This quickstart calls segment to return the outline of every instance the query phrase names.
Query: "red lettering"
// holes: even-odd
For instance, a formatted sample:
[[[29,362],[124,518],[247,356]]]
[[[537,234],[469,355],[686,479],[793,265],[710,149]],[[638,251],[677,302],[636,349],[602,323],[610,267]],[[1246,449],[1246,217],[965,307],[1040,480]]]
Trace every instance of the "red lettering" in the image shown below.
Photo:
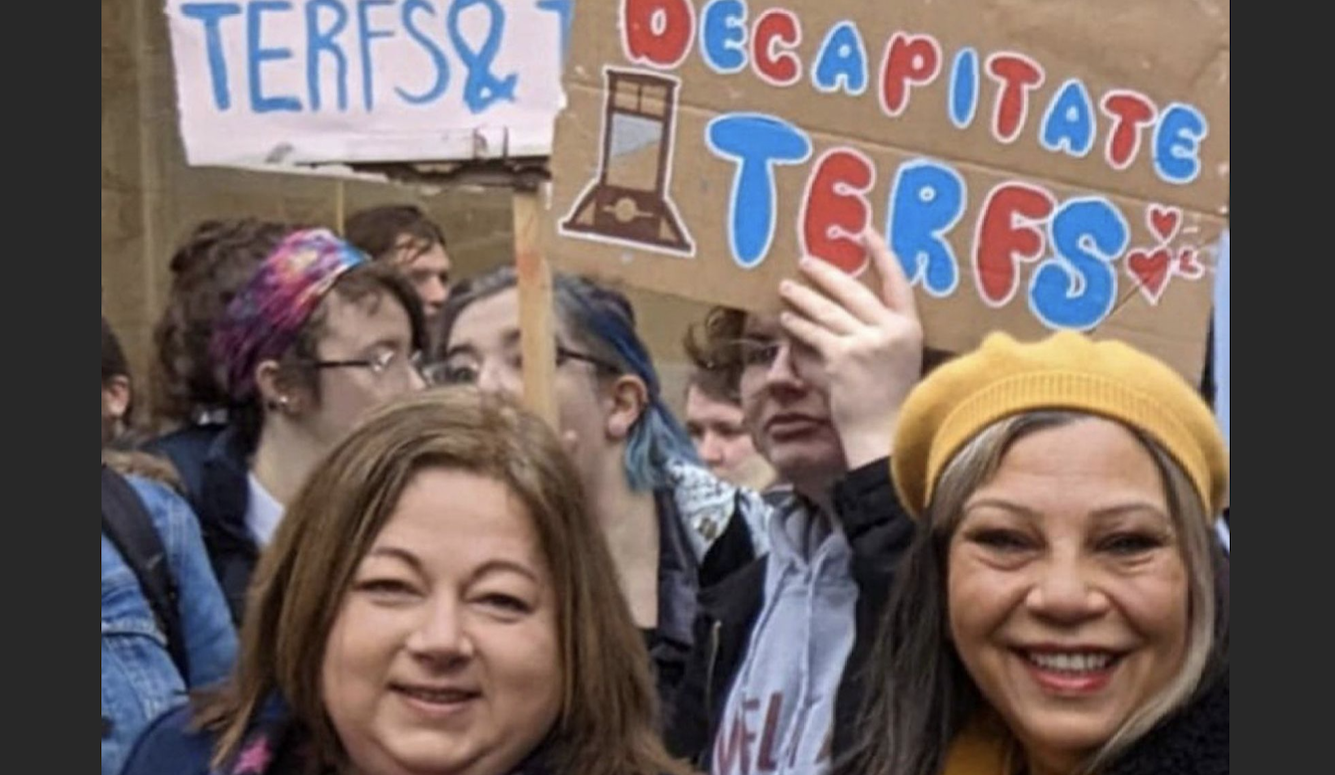
[[[747,699],[742,702],[742,707],[733,717],[730,732],[726,723],[714,750],[714,767],[712,771],[721,775],[731,775],[734,771],[734,764],[740,764],[741,775],[749,775],[751,764],[751,745],[756,735],[747,728],[746,716],[758,708],[760,702],[755,699]]]
[[[676,67],[684,60],[694,37],[695,18],[693,6],[686,0],[623,0],[621,26],[623,33],[623,49],[628,60],[665,69]]]
[[[738,760],[744,733],[744,722],[742,717],[739,713],[732,721],[730,733],[725,729],[724,733],[720,735],[715,747],[714,756],[714,771],[726,775],[732,772],[734,763]]]
[[[1006,143],[1012,142],[1018,135],[1026,119],[1029,102],[1029,93],[1043,82],[1044,76],[1041,66],[1027,56],[1013,53],[998,53],[989,57],[987,63],[988,74],[1001,85],[995,105],[993,124],[994,134],[999,141]]]
[[[774,772],[778,767],[773,755],[774,739],[783,702],[783,695],[780,691],[771,694],[766,713],[761,740],[757,765],[759,772]]]
[[[752,63],[758,75],[763,79],[775,85],[791,85],[801,77],[801,62],[791,51],[783,51],[776,54],[774,50],[781,43],[786,50],[794,47],[801,41],[801,29],[799,19],[791,12],[784,9],[771,9],[760,15],[755,22],[752,37]]]
[[[1117,90],[1106,94],[1100,102],[1103,112],[1114,119],[1106,146],[1106,160],[1115,169],[1124,169],[1132,163],[1138,152],[1141,138],[1141,128],[1151,123],[1156,113],[1155,105],[1139,93]]]
[[[930,35],[911,36],[898,31],[887,44],[881,68],[881,103],[883,111],[893,117],[900,115],[907,106],[910,95],[911,85],[926,85],[936,77],[939,71],[941,56],[939,43]]]
[[[1056,206],[1054,198],[1044,189],[1026,184],[1010,182],[995,186],[983,202],[975,243],[974,272],[980,295],[989,306],[1000,307],[1012,298],[1019,286],[1019,260],[1033,261],[1041,258],[1045,245],[1044,233],[1035,227],[1049,218]]]
[[[874,186],[875,174],[871,161],[859,151],[849,148],[835,148],[823,154],[813,167],[802,201],[800,244],[803,253],[822,259],[855,276],[865,269],[868,258],[862,245],[854,239],[870,224],[871,209],[866,196]]]

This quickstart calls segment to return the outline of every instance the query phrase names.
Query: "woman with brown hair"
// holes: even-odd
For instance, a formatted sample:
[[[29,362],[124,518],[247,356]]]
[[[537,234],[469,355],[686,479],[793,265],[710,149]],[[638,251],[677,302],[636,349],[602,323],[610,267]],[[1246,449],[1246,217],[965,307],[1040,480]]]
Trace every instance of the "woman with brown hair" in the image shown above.
[[[1229,769],[1228,565],[1213,531],[1229,481],[1226,447],[1211,412],[1195,390],[1168,366],[1122,343],[1063,332],[1036,343],[1019,343],[1004,334],[992,334],[977,351],[940,367],[909,395],[898,422],[892,465],[896,489],[921,528],[902,562],[873,655],[857,755],[840,771],[853,775],[1133,775],[1162,772],[1221,775]]]
[[[316,467],[293,502],[257,570],[248,604],[237,671],[224,690],[158,721],[141,739],[124,773],[263,773],[330,772],[381,775],[440,773],[476,775],[655,775],[686,772],[666,755],[656,735],[655,702],[644,646],[622,597],[612,561],[560,442],[542,422],[503,397],[446,389],[399,399],[372,414]]]

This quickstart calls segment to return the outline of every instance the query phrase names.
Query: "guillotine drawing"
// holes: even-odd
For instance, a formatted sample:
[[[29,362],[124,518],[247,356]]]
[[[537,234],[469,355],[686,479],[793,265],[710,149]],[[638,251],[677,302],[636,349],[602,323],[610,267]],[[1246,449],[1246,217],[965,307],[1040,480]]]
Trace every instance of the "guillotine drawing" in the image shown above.
[[[567,232],[591,234],[683,254],[694,254],[694,245],[668,196],[678,81],[651,73],[606,68],[601,153],[598,176],[592,181],[560,226]]]

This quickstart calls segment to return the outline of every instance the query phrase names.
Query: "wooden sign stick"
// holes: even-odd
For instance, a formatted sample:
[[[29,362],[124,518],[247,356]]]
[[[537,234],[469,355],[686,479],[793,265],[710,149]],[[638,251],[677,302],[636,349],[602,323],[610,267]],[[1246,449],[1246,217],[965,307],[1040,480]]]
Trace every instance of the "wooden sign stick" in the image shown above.
[[[552,272],[540,245],[542,218],[547,217],[540,201],[545,183],[533,188],[516,187],[513,196],[513,227],[515,243],[515,257],[520,307],[521,351],[523,360],[524,404],[557,429],[557,416],[553,387],[556,363],[554,318],[552,312]]]

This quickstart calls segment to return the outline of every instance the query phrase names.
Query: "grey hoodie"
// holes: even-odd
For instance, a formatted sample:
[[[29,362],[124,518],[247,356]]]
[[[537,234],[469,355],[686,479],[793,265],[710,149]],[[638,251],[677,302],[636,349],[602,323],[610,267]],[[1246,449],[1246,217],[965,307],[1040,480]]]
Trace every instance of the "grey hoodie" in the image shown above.
[[[729,695],[710,761],[712,775],[755,775],[761,773],[819,775],[830,772],[830,742],[836,695],[844,667],[855,640],[855,612],[858,590],[851,572],[851,549],[841,527],[818,520],[805,501],[794,497],[770,520],[764,598],[738,677]]]

